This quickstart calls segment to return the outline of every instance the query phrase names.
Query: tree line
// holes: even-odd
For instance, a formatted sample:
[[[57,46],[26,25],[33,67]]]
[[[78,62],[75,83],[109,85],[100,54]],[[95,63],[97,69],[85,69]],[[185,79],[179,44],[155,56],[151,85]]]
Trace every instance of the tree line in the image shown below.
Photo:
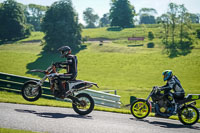
[[[53,3],[50,7],[33,4],[25,5],[18,3],[14,0],[7,0],[0,4],[0,40],[1,42],[20,39],[29,36],[32,30],[39,31],[43,31],[45,35],[44,39],[46,44],[44,49],[48,51],[56,51],[57,48],[63,45],[68,45],[76,49],[81,48],[81,31],[84,26],[78,22],[78,14],[73,7],[71,0],[60,0]],[[171,55],[180,51],[186,51],[183,53],[187,53],[186,49],[191,49],[192,41],[188,32],[191,23],[199,23],[200,19],[200,15],[196,14],[192,14],[188,12],[184,5],[178,5],[174,3],[170,3],[168,8],[168,12],[156,18],[154,17],[157,13],[156,9],[150,8],[142,8],[137,14],[134,7],[129,0],[111,0],[111,7],[109,13],[104,14],[102,18],[99,19],[99,15],[95,14],[93,9],[89,7],[83,12],[84,19],[87,25],[84,27],[88,28],[103,27],[107,26],[125,28],[130,28],[134,27],[137,21],[134,17],[139,16],[138,24],[152,24],[159,23],[163,25],[163,29],[164,33],[162,39],[165,46],[166,51]]]
[[[140,9],[138,13],[136,13],[134,6],[130,4],[129,0],[111,0],[111,7],[109,12],[104,14],[101,18],[100,18],[97,13],[96,15],[94,9],[90,7],[86,8],[83,12],[83,17],[86,24],[86,26],[81,25],[83,26],[82,27],[88,28],[105,27],[112,26],[129,27],[133,27],[135,23],[136,24],[157,24],[161,23],[161,16],[155,17],[157,15],[157,11],[153,8],[144,8]],[[45,15],[46,12],[49,7],[47,6],[38,5],[34,4],[25,5],[18,3],[21,7],[24,14],[26,23],[30,26],[31,30],[40,31],[41,31],[41,26],[42,20]],[[193,23],[200,23],[200,14],[189,13],[189,18],[192,24]],[[12,0],[11,1],[7,0],[6,3],[11,3]],[[7,12],[9,11],[5,11],[3,12]],[[3,3],[0,4],[3,5]]]
[[[29,36],[32,30],[33,31],[41,31],[41,26],[42,20],[45,15],[46,10],[47,12],[47,7],[45,6],[38,5],[34,4],[24,5],[13,0],[7,0],[2,3],[0,3],[0,41],[5,42],[3,41],[8,41],[21,39]]]

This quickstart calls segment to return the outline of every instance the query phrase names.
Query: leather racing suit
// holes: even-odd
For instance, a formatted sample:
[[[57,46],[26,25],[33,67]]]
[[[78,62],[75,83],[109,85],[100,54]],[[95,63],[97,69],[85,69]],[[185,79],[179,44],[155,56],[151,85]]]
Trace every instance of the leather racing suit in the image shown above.
[[[62,74],[59,74],[55,76],[56,81],[58,86],[61,91],[62,95],[64,95],[69,89],[68,81],[76,80],[77,74],[77,62],[78,64],[77,57],[75,55],[71,55],[71,54],[67,56],[67,60],[62,62],[58,62],[54,63],[55,67],[58,68],[66,69],[66,73]],[[64,82],[64,86],[63,84]]]
[[[169,93],[172,89],[174,92],[175,93],[172,93],[174,98],[177,99],[183,99],[185,94],[184,90],[180,83],[180,82],[176,76],[174,76],[176,75],[172,76],[172,78],[167,81],[167,84],[161,87],[161,90],[164,90],[165,94]]]

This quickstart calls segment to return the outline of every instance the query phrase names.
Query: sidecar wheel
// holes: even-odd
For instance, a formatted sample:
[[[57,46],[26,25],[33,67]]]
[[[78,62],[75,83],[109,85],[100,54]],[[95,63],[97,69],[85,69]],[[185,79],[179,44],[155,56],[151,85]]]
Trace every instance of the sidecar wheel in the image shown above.
[[[199,119],[199,112],[197,108],[191,105],[187,105],[189,106],[183,106],[180,110],[178,114],[179,119],[181,122],[182,123],[185,125],[192,125],[196,123]]]
[[[131,110],[132,115],[138,119],[142,119],[148,116],[150,112],[150,107],[149,103],[142,99],[140,99],[136,100],[136,101],[132,103],[130,110]]]

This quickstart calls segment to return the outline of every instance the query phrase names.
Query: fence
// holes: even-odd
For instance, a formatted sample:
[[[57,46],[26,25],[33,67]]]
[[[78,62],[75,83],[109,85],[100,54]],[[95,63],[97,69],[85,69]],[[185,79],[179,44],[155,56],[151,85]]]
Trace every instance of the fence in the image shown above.
[[[20,93],[22,87],[25,82],[29,80],[34,80],[38,81],[38,79],[31,78],[20,76],[10,74],[2,73],[0,71],[0,90],[4,90],[9,91]],[[96,105],[100,105],[105,106],[116,108],[120,108],[121,103],[120,102],[120,96],[103,92],[90,89],[86,89],[79,92],[79,93],[83,92],[88,94],[92,96]],[[43,92],[42,97],[49,99],[55,99],[51,92],[49,88],[49,83],[45,81],[42,87]]]

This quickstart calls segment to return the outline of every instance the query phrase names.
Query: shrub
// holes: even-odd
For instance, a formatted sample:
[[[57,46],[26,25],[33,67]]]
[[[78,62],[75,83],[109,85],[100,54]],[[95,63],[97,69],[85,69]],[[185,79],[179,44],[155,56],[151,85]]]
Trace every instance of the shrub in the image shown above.
[[[147,48],[154,48],[154,45],[156,45],[152,42],[151,42],[147,44]]]
[[[196,31],[197,35],[197,39],[198,37],[200,40],[200,29],[197,29]]]
[[[153,40],[154,39],[154,35],[152,31],[150,31],[149,33],[148,31],[148,36],[149,40]]]
[[[120,31],[124,28],[117,26],[113,26],[115,27],[111,27],[107,28],[107,31]]]

